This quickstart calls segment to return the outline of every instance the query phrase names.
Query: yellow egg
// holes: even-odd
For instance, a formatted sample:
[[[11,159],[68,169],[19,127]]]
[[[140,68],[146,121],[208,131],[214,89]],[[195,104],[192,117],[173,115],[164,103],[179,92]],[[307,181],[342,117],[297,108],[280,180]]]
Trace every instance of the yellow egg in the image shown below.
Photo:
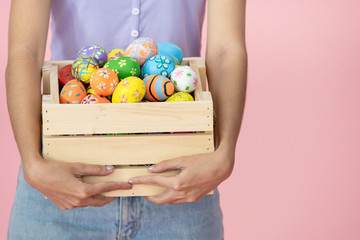
[[[89,84],[86,90],[87,95],[90,94],[96,94],[96,92],[92,89],[90,85]]]
[[[112,96],[112,102],[115,103],[133,103],[140,102],[143,98],[145,94],[145,85],[142,79],[135,77],[131,76],[124,79],[120,81],[120,82],[117,86]]]
[[[124,54],[124,50],[122,49],[114,49],[110,51],[108,55],[108,61],[109,61],[114,58],[118,57],[122,57]]]
[[[166,101],[167,102],[175,102],[190,101],[194,101],[194,99],[191,94],[184,92],[178,92],[176,93],[175,93],[169,97]]]

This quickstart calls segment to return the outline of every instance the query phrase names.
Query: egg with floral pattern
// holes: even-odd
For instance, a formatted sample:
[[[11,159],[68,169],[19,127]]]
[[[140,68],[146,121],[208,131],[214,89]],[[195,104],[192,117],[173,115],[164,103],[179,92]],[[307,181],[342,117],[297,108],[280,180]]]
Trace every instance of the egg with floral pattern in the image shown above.
[[[90,80],[90,78],[93,72],[97,70],[99,67],[97,63],[93,58],[87,57],[79,57],[81,58],[77,58],[72,65],[72,75],[78,80],[83,82],[84,83],[88,84]]]
[[[145,92],[145,85],[142,79],[141,79],[137,77],[127,77],[119,82],[112,96],[112,102],[115,103],[134,103],[139,102],[144,98]]]
[[[173,83],[175,86],[175,90],[178,92],[185,92],[189,93],[193,91],[194,91],[197,86],[199,79],[198,75],[191,67],[187,66],[180,66],[175,68],[175,70],[171,73],[170,78]]]
[[[139,38],[135,40],[131,43],[130,44],[125,51],[124,55],[127,56],[132,57],[138,62],[140,66],[142,66],[146,60],[158,54],[158,48],[156,43],[153,39],[142,37],[144,38]]]
[[[119,80],[123,79],[130,76],[134,76],[138,77],[140,74],[140,66],[136,60],[133,58],[124,56],[114,59],[113,59],[108,62],[104,65],[104,68],[110,69],[114,71],[117,75]]]
[[[112,70],[104,68],[101,68],[97,70],[91,75],[90,81],[90,85],[91,87],[96,93],[97,94],[101,96],[107,96],[112,95],[119,81],[116,73]]]
[[[81,81],[74,79],[67,82],[62,89],[60,93],[59,99],[61,104],[79,104],[86,95],[86,91],[84,86]]]
[[[148,76],[156,74],[157,75],[162,75],[166,77],[170,76],[170,75],[175,68],[175,64],[173,59],[170,57],[166,55],[156,55],[147,60],[141,69],[141,75],[140,73],[141,78],[144,78]]]
[[[99,95],[95,94],[90,94],[86,96],[82,99],[81,104],[92,104],[107,103],[111,103],[108,99]]]
[[[83,47],[78,53],[77,56],[77,58],[82,57],[90,57],[94,59],[101,68],[106,62],[107,62],[108,58],[106,51],[104,50],[105,49],[94,44],[91,44],[91,45]]]

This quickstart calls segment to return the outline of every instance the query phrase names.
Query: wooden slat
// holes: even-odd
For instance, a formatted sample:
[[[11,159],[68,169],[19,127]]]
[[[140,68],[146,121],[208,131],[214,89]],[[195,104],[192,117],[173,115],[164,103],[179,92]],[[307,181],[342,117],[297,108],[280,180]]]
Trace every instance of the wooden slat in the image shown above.
[[[193,102],[151,102],[129,103],[124,104],[120,103],[84,105],[80,104],[43,104],[43,135],[74,134],[116,133],[172,132],[177,131],[212,131],[213,125],[213,107],[211,101],[197,101]]]
[[[202,91],[206,91],[206,84],[207,80],[206,71],[206,67],[205,62],[203,58],[199,57],[200,58],[196,58],[197,62],[198,70],[200,74],[201,83],[202,89]]]
[[[183,156],[210,152],[214,151],[213,140],[213,135],[211,131],[204,133],[188,133],[166,134],[152,134],[130,135],[116,135],[112,136],[106,135],[84,136],[44,136],[43,140],[44,158],[50,160],[54,160],[70,162],[80,162],[92,164],[110,164],[114,165],[129,164],[153,164],[165,160]]]
[[[196,59],[193,59],[189,60],[189,66],[193,69],[194,69],[197,74],[199,78],[199,80],[195,90],[194,91],[195,101],[200,101],[204,99],[203,94],[202,85],[202,81],[200,73],[198,68],[197,61]]]
[[[49,61],[45,61],[42,67],[42,77],[43,83],[42,87],[43,93],[41,94],[46,95],[50,94],[50,72],[53,68],[50,62]]]
[[[50,91],[51,99],[53,104],[59,104],[59,86],[58,73],[58,69],[57,65],[52,64],[50,68]]]
[[[147,167],[143,166],[121,166],[116,168],[112,174],[105,176],[89,176],[83,177],[83,181],[90,183],[95,183],[105,181],[114,181],[127,182],[131,177],[140,176],[153,175],[170,176],[174,176],[178,174],[181,170],[176,170],[159,173],[155,174],[148,171]],[[133,188],[130,190],[119,190],[108,192],[101,195],[108,196],[149,196],[159,194],[165,191],[167,188],[157,186],[147,185],[139,185],[133,185]]]

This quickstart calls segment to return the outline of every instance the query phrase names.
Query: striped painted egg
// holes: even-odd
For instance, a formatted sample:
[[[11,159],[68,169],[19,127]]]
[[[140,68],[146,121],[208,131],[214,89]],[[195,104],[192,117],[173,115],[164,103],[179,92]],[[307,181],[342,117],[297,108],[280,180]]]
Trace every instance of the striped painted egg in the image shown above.
[[[112,103],[105,97],[103,97],[99,95],[95,94],[90,94],[86,96],[82,99],[81,104],[90,104],[107,103]]]
[[[153,102],[156,102],[163,101],[167,99],[174,93],[175,87],[173,83],[167,78],[161,75],[150,75],[144,79],[145,86],[146,92],[144,98]]]
[[[79,104],[86,95],[86,90],[84,86],[81,81],[75,79],[68,81],[68,82],[62,89],[60,93],[60,99],[59,99],[61,104]]]
[[[158,51],[158,48],[156,43],[153,39],[149,38],[139,38],[130,43],[130,44],[125,51],[124,55],[126,56],[133,57],[139,64],[141,66],[143,65],[145,61],[153,56],[157,55]]]
[[[85,57],[79,57],[81,58],[77,58],[72,65],[72,74],[77,80],[82,81],[82,82],[87,84],[90,82],[90,78],[93,72],[97,70],[99,67],[97,63],[93,58]]]
[[[83,47],[78,53],[77,56],[77,58],[84,57],[90,57],[94,59],[101,68],[107,61],[108,57],[106,52],[104,48],[101,47],[94,44],[91,44],[91,45]]]

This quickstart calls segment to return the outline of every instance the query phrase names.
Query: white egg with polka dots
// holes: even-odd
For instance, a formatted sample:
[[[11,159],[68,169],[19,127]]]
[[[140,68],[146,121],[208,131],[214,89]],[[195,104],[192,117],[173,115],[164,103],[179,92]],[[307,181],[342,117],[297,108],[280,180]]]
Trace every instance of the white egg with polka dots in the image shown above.
[[[197,86],[199,80],[199,76],[197,74],[191,67],[187,66],[177,66],[171,74],[170,77],[171,82],[175,85],[175,91],[178,92],[185,92],[190,93],[194,91]]]

